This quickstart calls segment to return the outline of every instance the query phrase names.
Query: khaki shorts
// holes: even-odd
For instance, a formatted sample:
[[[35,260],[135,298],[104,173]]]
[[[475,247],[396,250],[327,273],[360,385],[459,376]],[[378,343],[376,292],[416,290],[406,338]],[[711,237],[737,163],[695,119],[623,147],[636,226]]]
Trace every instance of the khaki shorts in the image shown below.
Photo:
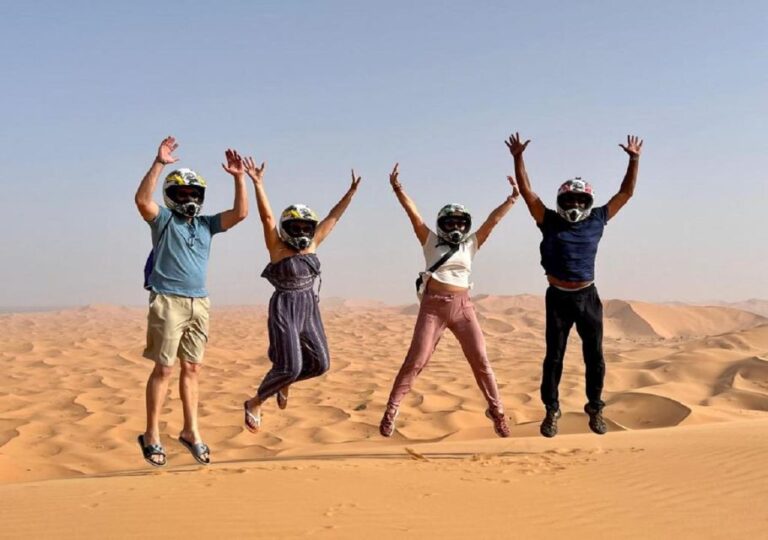
[[[147,342],[143,356],[165,366],[173,366],[177,357],[184,361],[192,363],[200,363],[203,359],[205,347],[208,337],[210,303],[208,298],[194,298],[169,295],[152,292],[150,298],[147,333]]]

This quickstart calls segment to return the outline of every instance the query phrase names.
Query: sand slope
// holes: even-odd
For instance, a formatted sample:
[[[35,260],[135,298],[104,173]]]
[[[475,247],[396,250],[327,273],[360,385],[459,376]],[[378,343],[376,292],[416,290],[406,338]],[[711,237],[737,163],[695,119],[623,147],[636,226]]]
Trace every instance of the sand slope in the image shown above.
[[[210,510],[195,509],[196,516],[224,519],[235,536],[251,529],[253,515],[271,535],[315,534],[328,537],[358,537],[368,519],[384,537],[400,532],[419,538],[427,531],[416,506],[453,537],[460,537],[480,520],[489,538],[505,530],[598,533],[642,539],[646,534],[616,534],[614,523],[632,523],[641,516],[651,531],[705,532],[715,525],[752,534],[756,528],[768,531],[765,513],[742,516],[738,505],[764,497],[767,445],[768,409],[768,318],[725,307],[674,306],[606,300],[606,415],[612,432],[602,438],[589,433],[583,412],[583,368],[577,336],[571,337],[561,389],[561,434],[551,442],[537,436],[542,407],[538,398],[544,322],[543,298],[529,295],[516,297],[478,296],[475,301],[512,428],[513,439],[497,440],[483,412],[485,405],[454,337],[446,333],[433,359],[404,402],[395,435],[384,441],[376,429],[392,380],[407,349],[414,321],[414,306],[390,307],[363,301],[321,303],[332,354],[332,370],[323,378],[294,387],[287,411],[267,403],[264,432],[254,436],[241,427],[241,401],[253,391],[268,367],[264,307],[213,308],[211,335],[201,389],[201,426],[218,465],[202,471],[174,438],[181,426],[181,406],[176,387],[169,394],[163,425],[170,466],[161,472],[147,470],[134,439],[144,426],[143,387],[151,365],[141,357],[146,317],[143,310],[102,305],[58,312],[0,315],[4,330],[0,344],[0,484],[4,503],[0,518],[15,521],[19,537],[38,536],[46,522],[28,521],[34,499],[46,509],[54,508],[57,523],[76,525],[81,513],[97,538],[122,514],[126,536],[145,508],[148,489],[153,500],[174,501],[163,521],[176,532],[205,532],[205,525],[181,525],[189,507],[181,501],[181,491],[188,488],[207,501],[216,501]],[[300,492],[302,515],[289,522],[279,519]],[[546,511],[553,493],[563,493],[556,520]],[[592,499],[613,516],[607,521],[586,506]],[[730,509],[729,520],[716,519],[712,508]],[[387,512],[396,512],[406,521],[394,523]],[[674,517],[673,503],[687,526]],[[248,512],[251,496],[259,503]]]

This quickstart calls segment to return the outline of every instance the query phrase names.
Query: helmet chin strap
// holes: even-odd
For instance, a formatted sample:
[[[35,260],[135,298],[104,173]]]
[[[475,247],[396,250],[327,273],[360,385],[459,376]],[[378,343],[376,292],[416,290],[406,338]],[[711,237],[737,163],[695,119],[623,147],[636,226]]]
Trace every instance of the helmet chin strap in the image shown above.
[[[193,202],[190,202],[178,205],[177,205],[176,209],[179,214],[186,217],[194,217],[198,215],[201,209],[201,205]]]
[[[459,231],[452,231],[452,232],[448,234],[448,239],[454,243],[457,243],[461,241],[463,237],[463,233]]]
[[[591,208],[586,209],[584,210],[576,208],[567,209],[558,208],[558,213],[567,221],[571,223],[577,223],[584,220],[589,216],[591,212]]]
[[[299,251],[308,248],[312,242],[312,238],[307,236],[302,236],[300,237],[289,237],[284,240],[288,245]]]

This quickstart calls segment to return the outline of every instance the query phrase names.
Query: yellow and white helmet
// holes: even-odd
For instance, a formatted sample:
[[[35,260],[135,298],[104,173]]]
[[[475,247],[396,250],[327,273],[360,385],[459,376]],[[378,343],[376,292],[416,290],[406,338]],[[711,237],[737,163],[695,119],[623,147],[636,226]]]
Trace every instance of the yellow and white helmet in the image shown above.
[[[282,240],[297,250],[307,249],[311,244],[319,219],[313,210],[307,206],[302,204],[295,204],[286,208],[281,214],[278,229],[278,234]]]
[[[198,215],[201,209],[205,198],[206,182],[203,178],[191,169],[182,168],[172,171],[166,178],[164,184],[164,202],[168,208],[177,213],[187,217],[193,217]]]

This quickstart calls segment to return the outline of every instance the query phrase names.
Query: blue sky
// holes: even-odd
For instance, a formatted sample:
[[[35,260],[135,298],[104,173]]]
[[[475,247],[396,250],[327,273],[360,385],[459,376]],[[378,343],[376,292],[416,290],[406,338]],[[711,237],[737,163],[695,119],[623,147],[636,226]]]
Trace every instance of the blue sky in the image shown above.
[[[351,166],[364,177],[350,210],[319,253],[324,265],[324,295],[413,302],[412,283],[424,260],[405,216],[388,188],[387,171],[399,160],[402,182],[430,223],[441,205],[454,201],[468,204],[479,223],[506,195],[511,162],[502,141],[514,129],[533,140],[525,156],[533,186],[550,206],[559,183],[578,174],[593,183],[603,203],[618,189],[627,161],[618,144],[631,132],[646,139],[636,196],[607,228],[598,257],[598,285],[603,296],[652,300],[699,300],[768,297],[765,217],[768,144],[763,133],[768,111],[768,7],[762,2],[617,3],[613,2],[229,2],[222,5],[194,2],[110,4],[38,2],[0,6],[3,86],[0,137],[1,210],[7,224],[2,240],[0,307],[98,303],[139,304],[145,301],[140,272],[151,240],[133,205],[132,196],[162,137],[172,133],[179,140],[180,165],[196,169],[210,180],[206,211],[217,212],[231,206],[232,182],[219,166],[227,146],[269,162],[265,184],[275,210],[294,202],[307,203],[323,215],[346,190]],[[538,255],[539,233],[521,202],[505,219],[475,260],[476,293],[543,293],[545,282]],[[214,241],[208,283],[214,304],[253,303],[266,301],[271,288],[258,276],[267,260],[253,198],[249,220]]]

